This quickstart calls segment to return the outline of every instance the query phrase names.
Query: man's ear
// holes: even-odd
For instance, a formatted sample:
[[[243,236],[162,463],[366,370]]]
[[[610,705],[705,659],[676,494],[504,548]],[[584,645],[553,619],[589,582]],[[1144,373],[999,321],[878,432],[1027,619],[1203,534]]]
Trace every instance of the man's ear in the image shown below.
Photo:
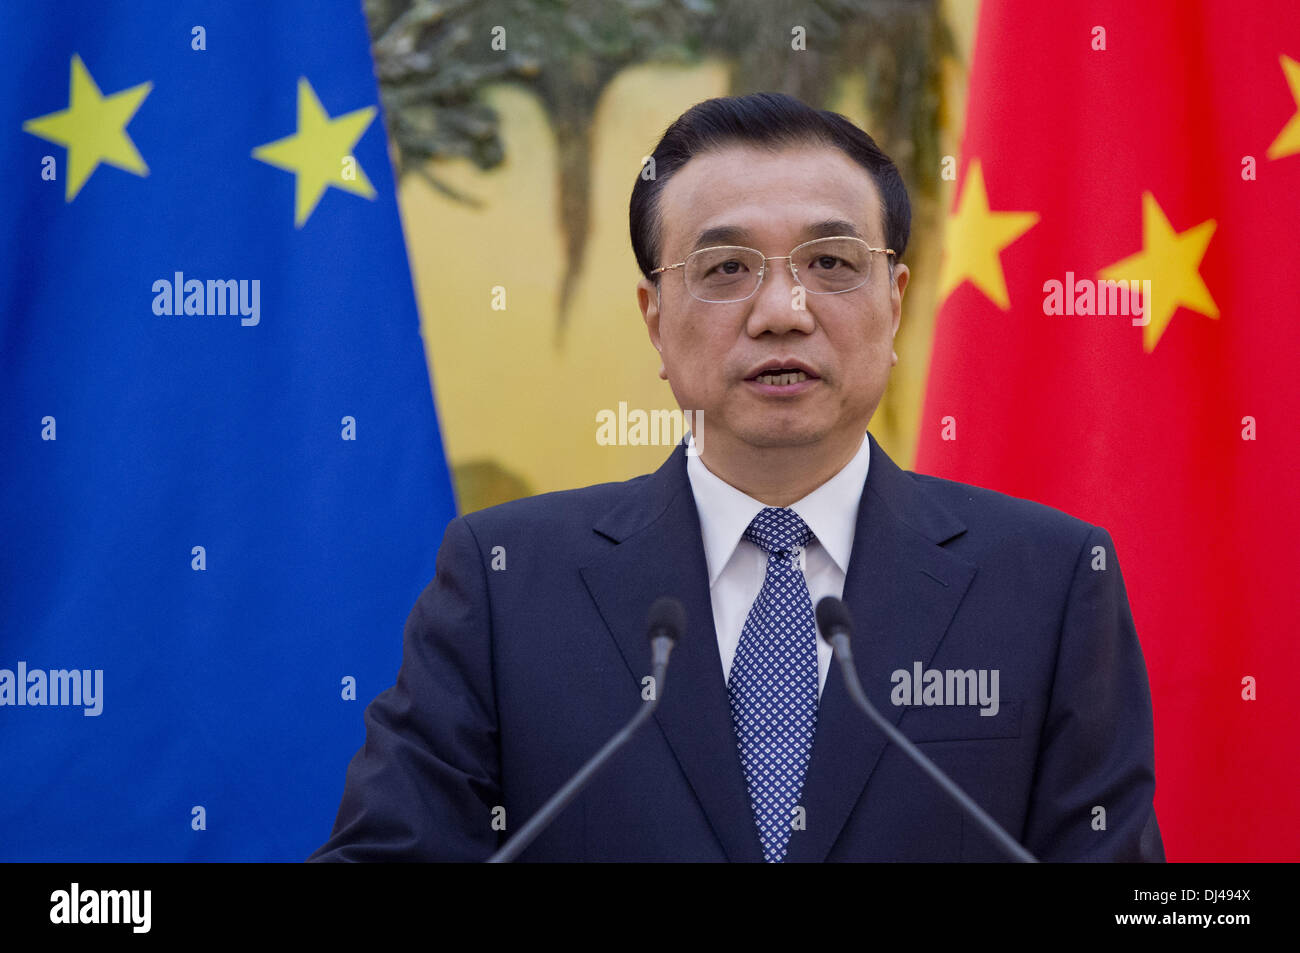
[[[896,336],[901,320],[901,304],[910,276],[910,272],[907,266],[901,263],[894,266],[894,278],[891,288],[891,339]],[[898,357],[896,351],[892,353],[892,363],[897,365]]]
[[[659,371],[659,375],[662,379],[667,380],[666,368],[663,364],[659,322],[660,314],[660,291],[657,285],[649,279],[643,278],[636,284],[637,300],[652,344],[661,356],[661,365]]]

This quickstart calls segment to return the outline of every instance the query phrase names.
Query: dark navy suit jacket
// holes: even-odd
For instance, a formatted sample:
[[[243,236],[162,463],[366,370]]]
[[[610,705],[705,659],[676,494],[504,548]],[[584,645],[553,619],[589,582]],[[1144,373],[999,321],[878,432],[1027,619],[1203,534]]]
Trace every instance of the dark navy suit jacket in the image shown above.
[[[662,594],[677,596],[687,608],[687,630],[673,654],[656,716],[521,857],[543,861],[761,861],[762,854],[737,750],[716,637],[697,511],[681,444],[657,472],[628,481],[541,495],[459,517],[447,526],[433,578],[409,614],[398,681],[366,708],[366,742],[351,761],[333,834],[310,860],[484,860],[637,711],[650,656],[644,627],[648,606]],[[1154,809],[1153,733],[1148,678],[1112,542],[1106,531],[1045,506],[959,483],[902,471],[871,437],[871,456],[844,587],[860,679],[873,703],[1016,838],[1041,860],[1164,860]],[[983,861],[1004,859],[993,843],[853,706],[834,665],[820,701],[814,745],[802,795],[803,827],[792,832],[787,861]],[[999,711],[982,716],[978,705],[894,705],[892,672],[922,668],[999,671]]]

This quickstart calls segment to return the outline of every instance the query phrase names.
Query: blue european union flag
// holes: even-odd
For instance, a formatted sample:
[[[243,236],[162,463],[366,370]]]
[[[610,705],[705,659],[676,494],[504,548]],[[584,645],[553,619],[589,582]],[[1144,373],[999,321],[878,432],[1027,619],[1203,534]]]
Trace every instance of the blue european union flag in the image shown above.
[[[362,707],[395,679],[405,616],[433,574],[437,545],[455,509],[425,360],[361,2],[123,2],[4,4],[0,17],[0,190],[0,832],[4,860],[301,860],[328,838],[350,758],[363,740]]]

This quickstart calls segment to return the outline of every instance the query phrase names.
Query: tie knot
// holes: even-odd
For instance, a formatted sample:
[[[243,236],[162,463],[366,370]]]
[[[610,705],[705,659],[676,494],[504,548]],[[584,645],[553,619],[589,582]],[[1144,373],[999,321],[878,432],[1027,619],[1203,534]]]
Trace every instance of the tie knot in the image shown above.
[[[813,538],[814,534],[797,513],[787,508],[766,507],[753,519],[743,535],[748,539],[769,553],[785,553],[804,545]]]

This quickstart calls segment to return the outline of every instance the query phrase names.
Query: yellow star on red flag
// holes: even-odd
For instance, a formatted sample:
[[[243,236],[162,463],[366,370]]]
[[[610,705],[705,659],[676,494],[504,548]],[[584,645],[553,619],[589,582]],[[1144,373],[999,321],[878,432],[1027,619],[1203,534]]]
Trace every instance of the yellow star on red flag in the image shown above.
[[[938,297],[941,304],[950,293],[968,279],[1003,311],[1009,309],[1010,302],[999,254],[1040,220],[1039,213],[1026,211],[994,211],[990,209],[986,186],[979,159],[971,159],[958,206],[949,220],[945,241],[946,254],[940,272]]]
[[[1297,111],[1271,144],[1266,154],[1268,159],[1272,160],[1300,153],[1300,63],[1283,54],[1280,59],[1283,72],[1297,107]]]
[[[1143,351],[1152,353],[1177,310],[1181,305],[1217,320],[1220,311],[1198,271],[1216,227],[1214,219],[1204,221],[1180,233],[1176,232],[1152,193],[1145,191],[1142,198],[1143,218],[1143,250],[1099,271],[1100,278],[1117,281],[1150,280],[1150,300],[1145,303],[1148,322],[1143,328]]]

